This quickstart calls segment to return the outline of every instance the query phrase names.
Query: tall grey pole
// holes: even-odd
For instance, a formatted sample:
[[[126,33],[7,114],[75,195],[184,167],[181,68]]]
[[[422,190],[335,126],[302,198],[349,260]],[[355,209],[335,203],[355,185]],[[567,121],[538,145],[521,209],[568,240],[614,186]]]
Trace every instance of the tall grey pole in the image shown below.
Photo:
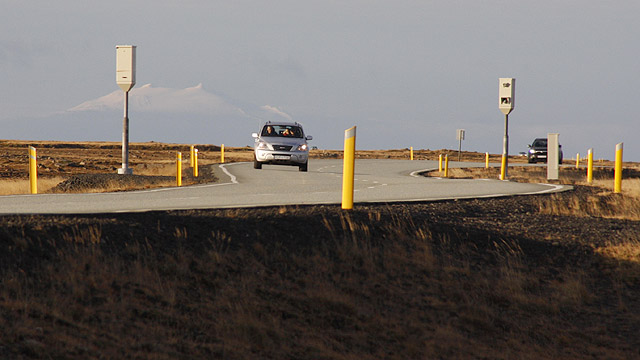
[[[128,155],[129,149],[129,129],[128,106],[128,91],[124,91],[124,113],[123,122],[122,145],[122,168],[118,170],[118,174],[131,174],[134,172],[129,167],[129,159]]]
[[[504,157],[505,161],[505,168],[504,170],[505,176],[505,180],[508,174],[508,150],[509,146],[508,125],[508,114],[505,114],[504,128],[503,147],[503,151],[502,156]]]

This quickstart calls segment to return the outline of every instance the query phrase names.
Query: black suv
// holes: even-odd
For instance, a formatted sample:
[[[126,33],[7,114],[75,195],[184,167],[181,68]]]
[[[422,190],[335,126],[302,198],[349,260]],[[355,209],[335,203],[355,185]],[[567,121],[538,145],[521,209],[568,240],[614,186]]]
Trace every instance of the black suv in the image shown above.
[[[531,145],[528,145],[529,149],[527,153],[528,163],[535,163],[539,161],[547,162],[547,138],[536,138]],[[559,145],[559,164],[562,164],[563,158],[562,145]]]

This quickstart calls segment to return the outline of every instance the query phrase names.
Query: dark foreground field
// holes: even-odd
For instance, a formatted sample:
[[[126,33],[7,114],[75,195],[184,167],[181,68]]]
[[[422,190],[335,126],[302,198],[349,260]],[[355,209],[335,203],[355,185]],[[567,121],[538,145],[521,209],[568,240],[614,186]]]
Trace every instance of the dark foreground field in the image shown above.
[[[637,262],[626,261],[601,249],[637,249],[640,230],[639,221],[552,215],[539,211],[550,201],[578,204],[590,202],[595,189],[578,186],[575,192],[560,195],[427,203],[356,206],[350,213],[333,206],[159,212],[89,216],[0,216],[0,358],[88,359],[99,358],[344,359],[628,359],[640,357],[640,272]]]

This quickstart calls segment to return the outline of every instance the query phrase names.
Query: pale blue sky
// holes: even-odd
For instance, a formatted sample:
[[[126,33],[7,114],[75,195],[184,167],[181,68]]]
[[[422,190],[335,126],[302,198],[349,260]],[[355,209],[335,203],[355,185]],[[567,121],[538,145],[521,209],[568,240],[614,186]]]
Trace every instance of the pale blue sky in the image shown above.
[[[503,116],[497,107],[498,77],[516,77],[516,108],[510,116],[510,154],[524,151],[533,138],[557,131],[568,159],[592,146],[597,157],[613,158],[615,143],[624,142],[626,160],[640,161],[639,123],[634,104],[639,93],[639,68],[640,1],[479,1],[369,1],[214,1],[118,0],[106,2],[59,0],[55,2],[0,0],[0,138],[70,140],[120,140],[121,111],[81,121],[113,121],[112,130],[91,134],[91,127],[73,126],[77,118],[65,118],[65,110],[115,91],[115,45],[132,44],[138,47],[137,84],[182,90],[202,83],[205,89],[242,108],[268,105],[279,109],[303,123],[320,148],[342,148],[343,130],[358,125],[357,148],[457,148],[456,129],[466,128],[465,150],[502,153]],[[224,133],[227,127],[215,122],[216,136],[207,137],[210,128],[194,132],[136,128],[136,109],[131,108],[132,141],[227,143],[231,146],[250,144],[255,121],[233,124],[233,132],[246,130],[246,137]],[[190,117],[181,118],[172,118],[188,126]],[[157,122],[168,121],[165,117],[156,116]]]

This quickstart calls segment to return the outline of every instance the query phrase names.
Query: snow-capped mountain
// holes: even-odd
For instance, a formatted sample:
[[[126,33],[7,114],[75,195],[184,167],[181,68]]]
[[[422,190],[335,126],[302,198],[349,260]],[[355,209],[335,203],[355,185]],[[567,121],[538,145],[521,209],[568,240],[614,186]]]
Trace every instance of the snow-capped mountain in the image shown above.
[[[238,102],[207,91],[202,85],[181,89],[158,87],[147,84],[130,90],[129,96],[130,141],[158,141],[192,143],[225,143],[234,146],[242,146],[252,143],[251,132],[257,131],[259,123],[269,120],[293,121],[292,116],[278,107],[271,105],[255,105]],[[30,136],[46,137],[50,139],[71,140],[118,140],[121,134],[124,93],[119,89],[105,95],[85,102],[49,117],[33,121],[47,123],[30,131]],[[47,129],[46,134],[38,135],[39,129]],[[74,132],[73,139],[69,138],[71,128]],[[79,136],[76,131],[83,131]]]
[[[217,115],[248,116],[258,108],[270,115],[276,114],[285,119],[290,119],[290,116],[274,106],[266,105],[246,111],[217,95],[206,91],[202,84],[184,89],[179,89],[160,87],[154,87],[150,83],[133,89],[129,93],[129,108],[135,112],[182,113]],[[67,110],[68,112],[121,110],[123,106],[123,91],[116,90],[111,93],[96,99],[89,100]]]

